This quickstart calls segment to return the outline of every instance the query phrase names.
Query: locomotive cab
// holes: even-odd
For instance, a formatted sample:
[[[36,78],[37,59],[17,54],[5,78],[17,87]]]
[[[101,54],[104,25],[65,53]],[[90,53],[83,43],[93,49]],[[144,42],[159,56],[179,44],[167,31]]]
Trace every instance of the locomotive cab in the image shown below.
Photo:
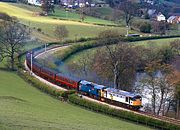
[[[142,97],[138,95],[135,96],[130,98],[130,105],[132,105],[134,107],[138,107],[138,108],[142,107]]]
[[[80,91],[85,94],[91,96],[92,96],[97,99],[100,99],[102,96],[102,90],[107,87],[104,87],[106,86],[95,84],[95,83],[83,80],[81,82],[80,80],[79,87],[79,91]]]

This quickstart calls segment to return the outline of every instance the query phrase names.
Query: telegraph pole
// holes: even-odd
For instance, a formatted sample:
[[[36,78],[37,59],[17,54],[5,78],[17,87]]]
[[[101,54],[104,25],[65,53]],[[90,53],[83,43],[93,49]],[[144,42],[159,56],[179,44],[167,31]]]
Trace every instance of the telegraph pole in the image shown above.
[[[30,55],[31,53],[31,76],[32,74],[32,68],[33,56],[33,52],[31,51]]]
[[[127,26],[127,32],[126,36],[130,35],[129,34],[129,26],[127,24],[126,28]]]
[[[47,50],[46,44],[45,42],[45,54],[46,52],[46,48]]]
[[[44,59],[44,67],[46,62],[46,61],[45,57],[46,58],[47,46],[46,42],[45,44],[45,47],[44,52],[45,50]]]

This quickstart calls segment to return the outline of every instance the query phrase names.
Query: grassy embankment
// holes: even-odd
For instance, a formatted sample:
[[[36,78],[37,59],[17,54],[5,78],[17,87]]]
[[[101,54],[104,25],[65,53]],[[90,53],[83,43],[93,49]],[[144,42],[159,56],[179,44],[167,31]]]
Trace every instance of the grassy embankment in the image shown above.
[[[126,129],[128,130],[133,129],[141,129],[143,130],[150,129],[145,127],[130,123],[110,117],[92,112],[76,107],[65,102],[59,101],[41,92],[34,88],[30,85],[25,82],[19,77],[14,73],[10,72],[0,71],[0,107],[0,129],[11,129],[15,130],[24,129],[50,129],[57,130],[55,129],[64,130],[69,130],[73,129],[84,130],[84,129],[89,130],[100,130],[109,129],[113,130]]]

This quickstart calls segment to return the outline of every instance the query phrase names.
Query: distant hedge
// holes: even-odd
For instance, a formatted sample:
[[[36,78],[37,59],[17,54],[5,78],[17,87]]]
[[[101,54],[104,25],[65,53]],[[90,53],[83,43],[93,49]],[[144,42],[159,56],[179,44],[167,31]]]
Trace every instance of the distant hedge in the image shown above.
[[[122,38],[122,41],[126,41],[133,42],[138,41],[151,40],[159,39],[172,38],[176,38],[180,37],[180,35],[171,35],[169,36],[157,36],[143,37],[126,37]]]
[[[66,60],[68,57],[76,53],[86,49],[90,49],[95,47],[104,46],[105,44],[110,45],[116,44],[121,41],[126,42],[133,42],[137,41],[152,40],[158,39],[173,38],[180,37],[180,35],[174,35],[172,36],[159,36],[143,37],[119,37],[104,39],[95,39],[98,41],[92,40],[86,40],[88,41],[87,43],[79,44],[72,45],[69,49],[66,50],[64,54],[61,58],[62,61]]]
[[[47,47],[48,46],[55,45],[64,45],[68,44],[66,45],[73,43],[83,42],[97,40],[99,41],[97,42],[102,41],[106,42],[110,41],[112,43],[110,44],[115,44],[120,41],[127,42],[133,42],[137,41],[152,40],[159,39],[172,38],[176,38],[180,37],[180,35],[172,35],[168,36],[157,36],[141,37],[119,37],[108,39],[100,39],[96,37],[92,38],[82,38],[84,37],[74,40],[67,40],[63,42],[54,42],[48,43]],[[38,47],[40,48],[44,47],[44,45],[40,46],[42,47]],[[96,45],[99,46],[99,45],[100,44]],[[95,45],[94,47],[96,47]]]

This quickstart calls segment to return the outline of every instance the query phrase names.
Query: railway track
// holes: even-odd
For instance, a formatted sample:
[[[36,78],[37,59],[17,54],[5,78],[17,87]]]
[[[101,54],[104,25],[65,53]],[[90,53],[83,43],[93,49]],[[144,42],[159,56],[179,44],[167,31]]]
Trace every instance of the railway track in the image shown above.
[[[155,115],[151,113],[149,113],[142,111],[138,111],[138,113],[143,115],[151,117],[156,119],[165,121],[173,124],[180,125],[180,120],[168,117],[165,116]]]
[[[102,104],[110,107],[116,109],[125,111],[132,112],[136,114],[146,116],[154,119],[161,120],[166,121],[164,122],[175,124],[180,126],[180,120],[168,117],[156,115],[142,111],[134,111],[123,107],[117,106],[104,102],[91,98],[87,96],[83,95],[82,98],[87,100]],[[43,53],[47,53],[52,54],[57,51],[60,50],[65,47],[69,47],[71,45],[67,45],[63,46],[56,46],[40,53],[35,56],[35,58],[37,58],[43,55],[45,54]],[[60,86],[54,84],[40,77],[33,73],[33,76],[38,79],[42,82],[55,88],[58,89],[65,91],[69,90],[67,89],[66,89]],[[30,70],[27,65],[25,60],[25,67],[30,73]]]

